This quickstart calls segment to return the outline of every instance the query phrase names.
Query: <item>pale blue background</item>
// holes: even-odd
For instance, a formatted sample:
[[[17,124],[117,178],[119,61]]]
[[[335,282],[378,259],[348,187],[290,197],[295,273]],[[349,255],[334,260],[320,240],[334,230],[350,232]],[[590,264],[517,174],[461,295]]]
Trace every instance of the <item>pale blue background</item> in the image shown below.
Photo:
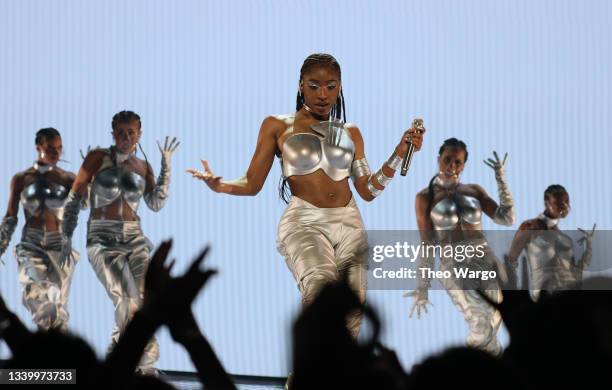
[[[542,193],[547,184],[562,183],[570,191],[573,213],[560,225],[567,230],[597,222],[601,229],[611,229],[610,125],[612,49],[611,6],[609,1],[342,1],[103,1],[0,1],[0,107],[1,203],[6,204],[11,175],[27,167],[34,158],[34,131],[51,125],[63,132],[67,170],[78,170],[80,147],[110,144],[110,122],[114,112],[131,108],[143,117],[143,146],[158,171],[160,158],[154,142],[169,133],[183,141],[174,159],[171,197],[165,209],[156,215],[141,207],[144,230],[154,243],[173,235],[180,270],[205,243],[214,244],[209,264],[221,270],[194,306],[200,324],[230,373],[281,376],[289,369],[289,324],[298,307],[299,295],[292,277],[275,248],[276,225],[284,207],[276,195],[280,168],[276,162],[261,193],[255,198],[234,198],[213,193],[184,173],[185,168],[198,166],[200,157],[208,158],[214,171],[230,179],[243,174],[254,150],[259,125],[266,115],[292,112],[302,59],[312,52],[332,52],[341,64],[349,121],[359,124],[365,140],[367,156],[374,170],[387,158],[414,116],[423,116],[428,131],[423,149],[415,158],[408,178],[397,178],[383,196],[370,205],[358,200],[367,229],[414,229],[413,201],[416,191],[425,186],[434,173],[437,150],[443,139],[456,135],[469,145],[470,157],[462,180],[481,184],[497,197],[492,171],[481,162],[494,150],[510,152],[507,167],[509,184],[516,201],[518,221],[533,217],[542,210]],[[368,300],[382,312],[385,342],[395,347],[407,368],[432,351],[465,341],[467,326],[444,292],[433,292],[434,309],[421,321],[406,318],[410,302],[398,291],[370,292]],[[94,344],[100,355],[104,353],[113,326],[112,304],[83,256],[75,275],[70,302],[73,329]],[[27,312],[22,307],[12,251],[20,236],[17,230],[0,273],[0,289],[9,306],[27,321]],[[162,330],[160,369],[193,370],[188,357]],[[83,255],[86,214],[82,216],[73,242]],[[487,219],[484,228],[494,227]]]

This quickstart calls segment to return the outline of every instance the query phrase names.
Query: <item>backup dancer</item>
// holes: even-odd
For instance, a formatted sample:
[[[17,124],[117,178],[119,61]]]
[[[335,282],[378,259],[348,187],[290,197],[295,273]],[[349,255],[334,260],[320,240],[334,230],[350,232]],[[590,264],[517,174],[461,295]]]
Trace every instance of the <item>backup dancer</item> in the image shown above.
[[[242,178],[231,181],[223,181],[211,171],[206,161],[202,161],[205,171],[187,170],[196,178],[202,180],[215,192],[237,195],[256,195],[262,188],[276,155],[281,159],[283,176],[280,191],[281,196],[288,204],[278,226],[277,246],[294,278],[302,295],[302,305],[308,305],[325,284],[339,279],[341,275],[347,275],[350,285],[363,302],[365,298],[365,266],[368,246],[366,233],[348,181],[350,175],[357,193],[368,202],[379,196],[392,179],[411,141],[419,151],[423,136],[412,129],[405,132],[388,160],[375,174],[371,174],[364,152],[364,142],[359,128],[353,124],[346,124],[340,66],[333,56],[326,54],[313,54],[304,61],[300,73],[295,114],[267,117],[262,123],[256,148],[247,172]],[[353,335],[358,336],[361,314],[355,314],[347,323]]]
[[[115,324],[110,349],[117,343],[121,333],[135,312],[141,306],[144,290],[144,277],[150,261],[151,243],[141,230],[140,221],[137,211],[142,197],[150,209],[157,212],[163,208],[169,194],[171,156],[179,144],[174,138],[170,143],[167,136],[164,146],[159,148],[162,156],[160,173],[156,181],[151,164],[134,156],[142,133],[140,117],[132,111],[121,111],[114,116],[112,122],[114,145],[105,149],[95,149],[86,156],[70,192],[64,220],[64,250],[71,248],[71,238],[78,220],[79,204],[86,195],[87,187],[91,182],[91,193],[90,197],[91,211],[87,227],[87,251],[91,265],[115,306]],[[157,373],[154,365],[160,355],[157,343],[154,338],[147,346],[137,369],[143,373]]]
[[[506,182],[504,170],[505,157],[502,162],[494,151],[494,158],[484,162],[494,170],[500,199],[499,205],[491,198],[481,186],[474,184],[462,184],[459,179],[468,157],[468,153],[465,143],[454,138],[446,140],[440,148],[438,157],[439,173],[434,176],[427,187],[416,195],[416,206],[417,223],[422,240],[426,245],[445,247],[470,246],[481,249],[475,256],[465,259],[441,256],[441,270],[450,271],[451,277],[442,279],[442,283],[454,304],[463,315],[469,327],[468,345],[499,355],[503,349],[497,338],[497,333],[502,320],[500,314],[480,296],[477,290],[481,290],[492,300],[498,302],[502,299],[500,288],[496,280],[479,280],[469,281],[456,277],[454,270],[464,268],[475,271],[498,271],[498,262],[482,233],[481,218],[483,213],[492,218],[495,223],[508,226],[514,223],[514,208],[513,201]],[[410,317],[415,311],[419,317],[422,309],[425,313],[428,302],[428,290],[431,285],[430,279],[417,272],[419,279],[418,289],[409,294],[416,298],[410,310]],[[435,258],[433,251],[429,251],[419,260],[419,268],[428,268],[433,270]]]
[[[538,300],[542,290],[550,292],[580,287],[583,272],[590,264],[592,253],[592,238],[595,228],[590,232],[579,229],[584,236],[578,241],[584,243],[585,249],[580,259],[575,262],[574,253],[574,247],[572,239],[558,228],[558,222],[569,214],[570,208],[569,194],[563,186],[557,184],[548,186],[544,193],[544,210],[538,217],[524,221],[520,226],[515,236],[506,260],[512,268],[517,269],[519,255],[525,250],[530,278],[530,291],[533,300]]]
[[[57,164],[63,151],[62,140],[59,132],[53,128],[43,128],[36,133],[35,143],[38,156],[32,167],[16,174],[11,181],[11,189],[7,212],[0,226],[0,257],[8,247],[12,235],[17,225],[17,218],[20,202],[24,210],[25,222],[20,243],[16,246],[15,253],[18,264],[19,280],[22,287],[22,301],[32,316],[32,320],[42,330],[54,329],[67,330],[69,316],[67,304],[70,286],[74,268],[80,256],[74,249],[62,258],[60,254],[62,241],[61,236],[62,221],[69,190],[74,182],[75,175],[60,168]],[[84,207],[80,202],[75,208]]]

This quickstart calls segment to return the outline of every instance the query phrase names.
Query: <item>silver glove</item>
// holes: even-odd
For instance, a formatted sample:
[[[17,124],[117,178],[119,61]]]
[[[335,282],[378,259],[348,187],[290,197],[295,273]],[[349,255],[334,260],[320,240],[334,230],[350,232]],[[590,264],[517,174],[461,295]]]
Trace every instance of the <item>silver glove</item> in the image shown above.
[[[59,260],[59,264],[63,264],[70,256],[72,251],[71,239],[78,222],[78,217],[83,201],[83,197],[76,192],[71,190],[68,196],[64,209],[64,214],[62,224],[62,243]]]
[[[592,240],[596,226],[594,223],[592,230],[589,232],[579,228],[577,229],[584,235],[578,240],[578,244],[584,245],[584,251],[582,256],[577,265],[578,268],[582,271],[590,266],[592,255]]]
[[[172,155],[180,144],[175,137],[169,143],[169,137],[166,137],[163,149],[159,143],[157,144],[162,155],[161,165],[161,169],[154,188],[146,194],[144,198],[147,205],[150,209],[157,212],[163,208],[168,197],[171,172],[170,164]]]
[[[2,255],[6,250],[10,243],[11,238],[16,228],[19,219],[15,216],[9,216],[11,217],[6,217],[2,220],[2,224],[0,226],[0,262],[4,263],[1,258]]]
[[[514,224],[515,220],[514,202],[510,193],[505,176],[505,164],[508,154],[506,153],[503,160],[500,160],[496,151],[493,152],[495,160],[490,158],[484,161],[485,164],[493,169],[495,173],[495,178],[497,183],[499,196],[500,200],[500,204],[496,210],[493,219],[495,223],[507,226]]]

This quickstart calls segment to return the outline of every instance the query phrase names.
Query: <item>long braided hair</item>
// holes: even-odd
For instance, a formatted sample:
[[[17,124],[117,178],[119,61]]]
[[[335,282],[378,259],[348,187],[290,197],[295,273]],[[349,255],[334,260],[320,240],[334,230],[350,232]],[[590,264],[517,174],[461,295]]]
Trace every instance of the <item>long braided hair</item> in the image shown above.
[[[299,82],[301,83],[305,73],[306,73],[315,66],[328,66],[338,73],[339,82],[341,79],[341,69],[339,63],[332,55],[324,53],[315,53],[310,55],[305,59],[301,68]],[[342,89],[341,89],[335,104],[332,108],[330,115],[331,118],[346,123],[346,116],[345,101]],[[288,203],[291,195],[287,182],[287,178],[281,176],[279,184],[279,196],[284,203]],[[304,105],[304,98],[299,89],[296,98],[296,111],[299,111]]]
[[[443,154],[446,149],[452,148],[456,148],[465,151],[465,158],[464,162],[467,162],[468,158],[468,153],[466,144],[462,141],[456,138],[450,138],[445,140],[439,150],[439,157]],[[434,184],[435,178],[439,175],[437,174],[432,177],[429,183],[428,188],[429,192],[428,193],[428,200],[429,198],[428,207],[428,213],[431,209],[434,196]]]

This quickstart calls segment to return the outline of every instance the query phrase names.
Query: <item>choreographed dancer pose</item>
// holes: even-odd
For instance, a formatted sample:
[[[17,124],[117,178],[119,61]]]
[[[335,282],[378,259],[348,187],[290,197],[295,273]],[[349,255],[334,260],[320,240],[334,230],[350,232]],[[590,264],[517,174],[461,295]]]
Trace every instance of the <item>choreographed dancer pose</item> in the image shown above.
[[[73,250],[64,258],[60,257],[62,221],[69,191],[75,178],[73,173],[65,171],[57,165],[63,150],[61,135],[55,128],[43,128],[36,133],[35,143],[38,156],[32,167],[16,174],[11,181],[11,189],[7,212],[0,226],[0,257],[8,246],[12,235],[16,227],[20,202],[23,206],[25,219],[21,242],[16,246],[15,253],[18,264],[19,280],[22,287],[23,303],[31,314],[33,322],[41,329],[67,330],[69,317],[67,302],[74,268],[79,258],[79,254]],[[85,204],[77,204],[76,207],[81,207]]]
[[[340,66],[333,56],[326,54],[312,54],[304,61],[300,73],[296,112],[290,115],[267,117],[262,123],[256,148],[249,167],[244,177],[233,181],[223,181],[211,171],[206,161],[202,161],[205,171],[187,170],[196,178],[204,181],[213,191],[234,195],[256,195],[262,188],[276,155],[281,159],[283,176],[280,191],[281,196],[288,204],[278,226],[277,245],[296,281],[302,296],[302,305],[308,305],[325,284],[339,279],[340,275],[347,275],[350,285],[363,301],[365,297],[365,260],[368,244],[362,220],[348,183],[348,176],[352,177],[356,191],[365,201],[370,201],[382,193],[393,177],[411,142],[418,151],[422,143],[422,135],[411,129],[404,133],[388,161],[372,176],[364,152],[364,142],[358,126],[346,123]],[[348,320],[348,328],[356,337],[360,326],[360,313]],[[287,184],[291,195],[290,200],[286,191]],[[339,121],[344,113],[344,122]]]
[[[584,243],[585,249],[580,259],[575,262],[574,255],[574,247],[572,239],[558,228],[559,219],[564,218],[569,214],[570,208],[569,194],[563,186],[557,184],[548,186],[544,193],[544,210],[538,217],[524,221],[520,226],[515,236],[506,260],[512,268],[517,269],[519,255],[525,250],[530,278],[530,291],[533,300],[538,300],[542,290],[550,292],[580,287],[583,272],[590,264],[592,253],[592,237],[596,226],[589,232],[579,229],[584,234],[578,243]]]
[[[494,170],[500,199],[500,206],[479,185],[461,183],[459,179],[468,157],[467,147],[462,141],[452,138],[446,140],[440,148],[438,157],[439,173],[434,176],[427,187],[416,195],[416,207],[417,223],[422,241],[428,245],[444,247],[473,246],[478,253],[474,257],[459,260],[441,254],[441,271],[450,271],[451,277],[442,279],[442,283],[454,303],[463,315],[469,326],[468,345],[482,349],[496,355],[501,354],[502,348],[497,339],[497,332],[502,320],[500,314],[479,295],[477,289],[482,290],[493,301],[500,302],[502,298],[500,287],[495,279],[468,281],[456,276],[455,269],[465,268],[475,271],[498,271],[498,262],[482,233],[481,218],[483,212],[500,225],[510,225],[514,223],[514,204],[505,179],[504,167],[505,159],[501,162],[495,151],[494,158],[484,162]],[[431,279],[427,277],[420,277],[417,290],[409,294],[416,298],[410,310],[410,317],[416,308],[418,318],[422,309],[426,310]],[[419,260],[419,268],[434,269],[435,254],[429,251]]]
[[[104,286],[115,307],[115,326],[112,336],[111,348],[116,344],[121,333],[142,302],[144,287],[144,278],[150,259],[151,243],[143,234],[137,212],[141,197],[152,211],[159,211],[164,206],[169,193],[171,156],[179,145],[175,138],[169,141],[167,136],[163,147],[158,145],[162,156],[160,173],[156,181],[151,165],[147,161],[136,158],[135,153],[142,134],[140,117],[132,111],[121,111],[114,116],[112,122],[114,145],[105,149],[96,149],[88,153],[78,173],[69,195],[69,201],[65,209],[63,246],[67,251],[71,244],[71,238],[77,224],[79,210],[77,206],[86,195],[88,183],[92,183],[90,197],[91,211],[87,228],[87,250],[89,259],[99,279]],[[154,338],[148,345],[139,364],[139,371],[146,373],[156,373],[154,365],[160,355],[157,343]]]

